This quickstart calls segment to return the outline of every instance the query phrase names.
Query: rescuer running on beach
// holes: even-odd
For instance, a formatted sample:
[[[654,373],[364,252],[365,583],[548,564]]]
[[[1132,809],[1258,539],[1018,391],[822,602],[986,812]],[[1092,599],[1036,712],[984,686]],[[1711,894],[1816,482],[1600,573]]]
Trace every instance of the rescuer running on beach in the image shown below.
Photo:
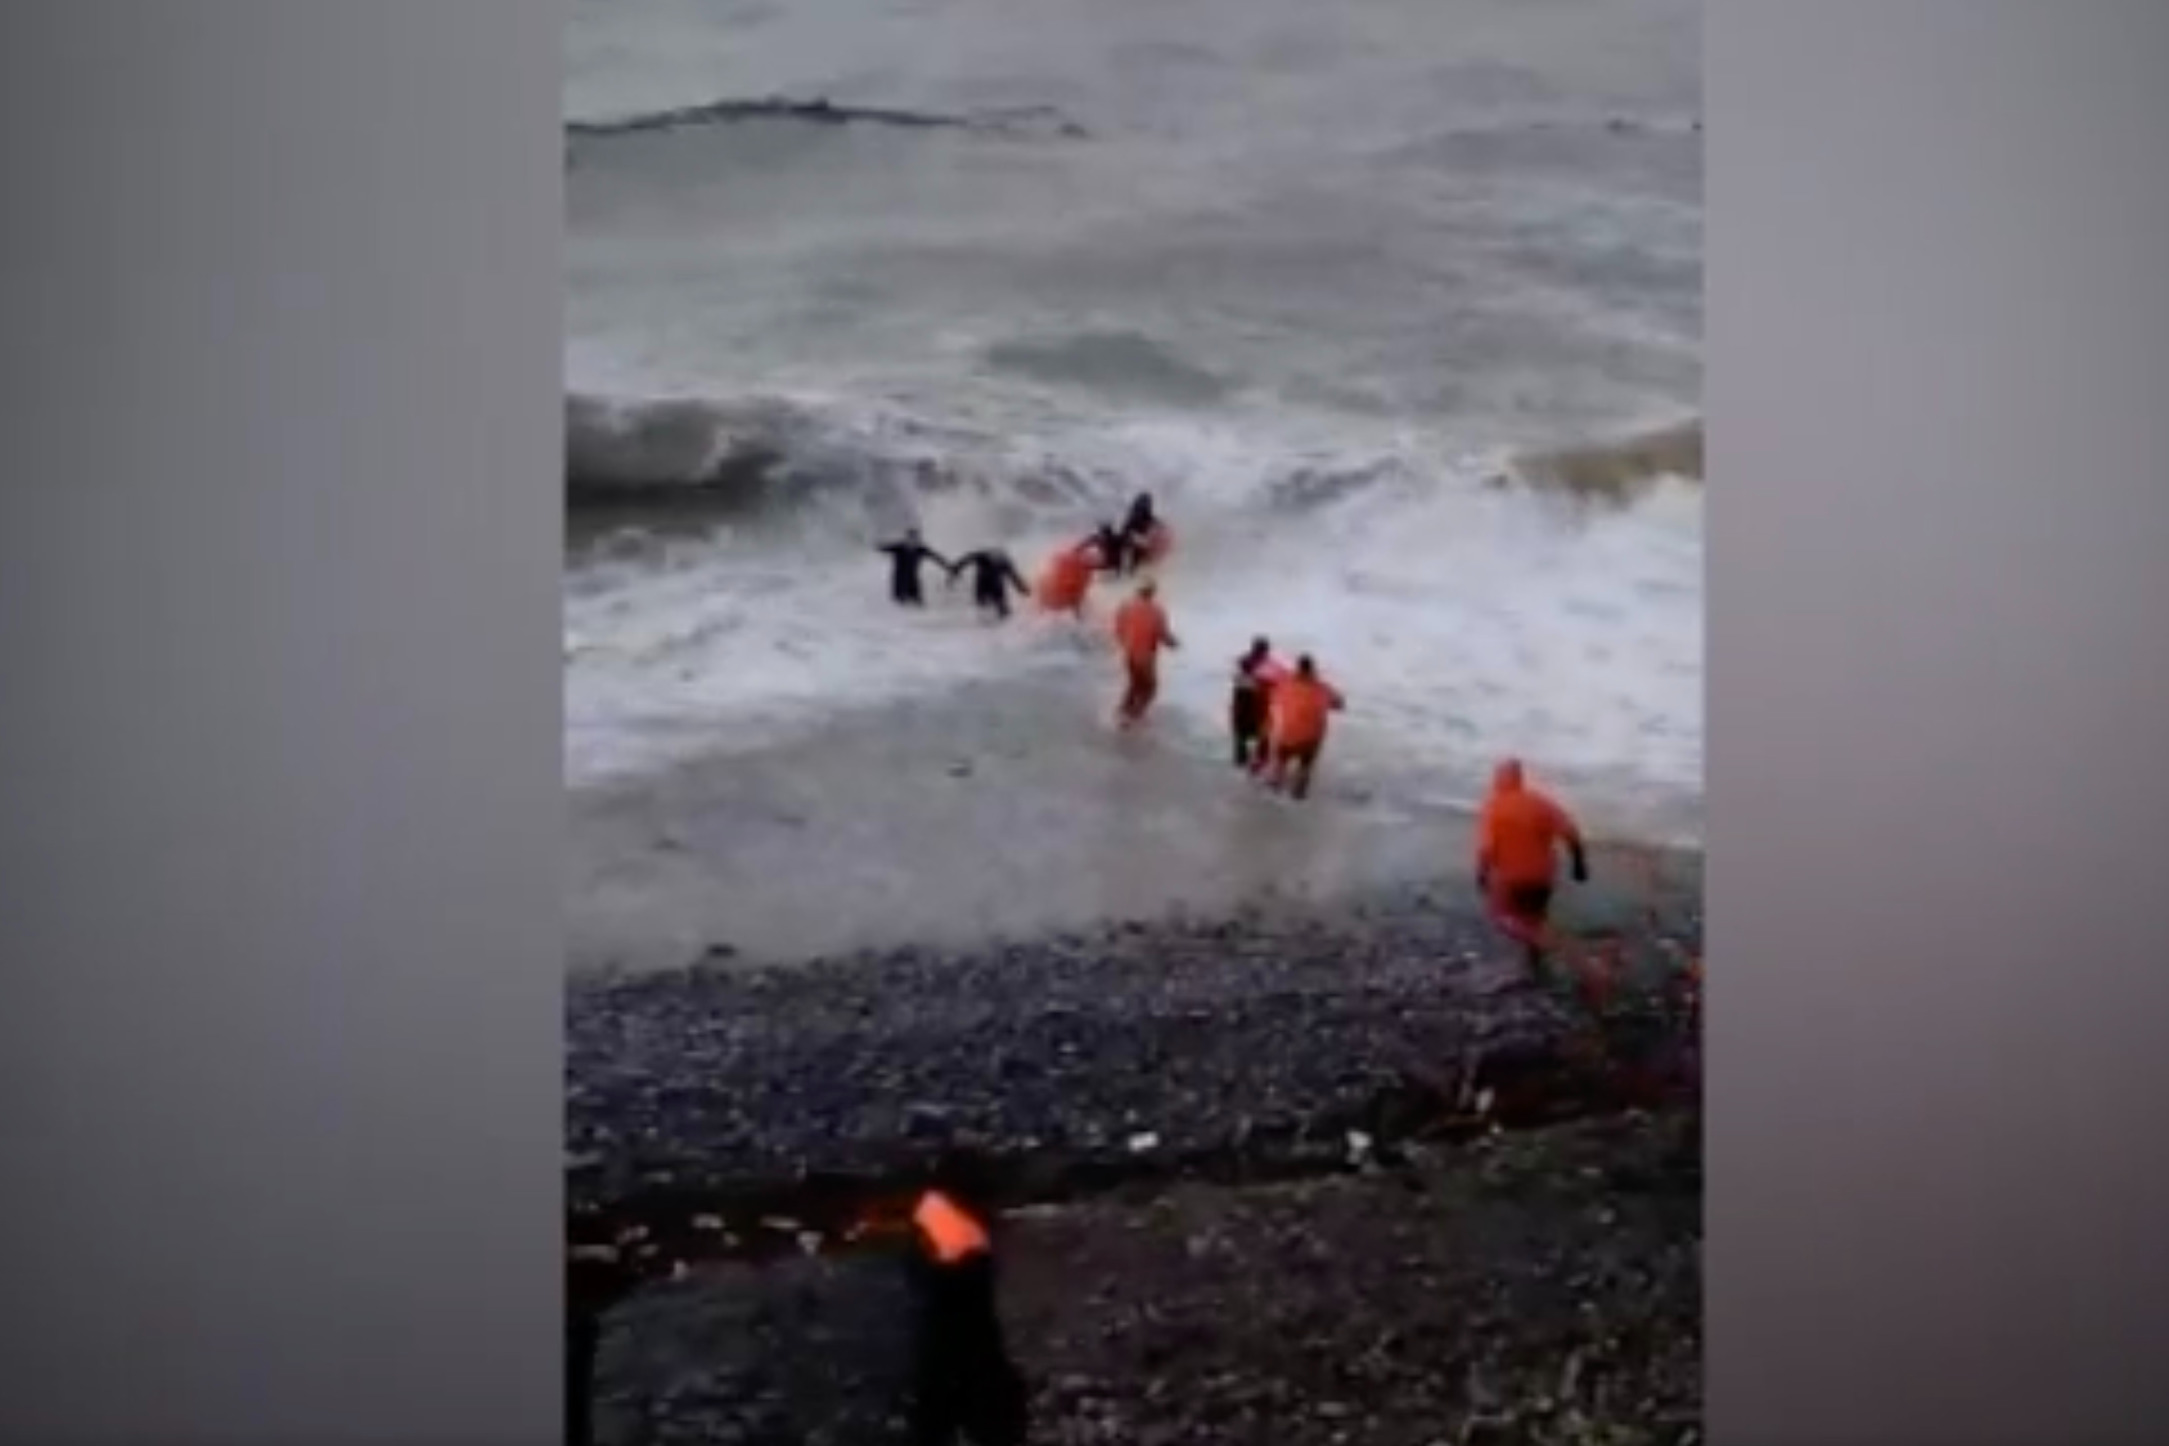
[[[1576,883],[1588,881],[1588,867],[1583,839],[1576,821],[1549,796],[1528,784],[1520,760],[1506,759],[1497,766],[1491,791],[1479,815],[1476,844],[1476,884],[1501,928],[1524,947],[1531,976],[1540,978],[1549,941],[1549,911],[1556,883],[1558,849],[1563,844],[1570,856],[1571,876]]]

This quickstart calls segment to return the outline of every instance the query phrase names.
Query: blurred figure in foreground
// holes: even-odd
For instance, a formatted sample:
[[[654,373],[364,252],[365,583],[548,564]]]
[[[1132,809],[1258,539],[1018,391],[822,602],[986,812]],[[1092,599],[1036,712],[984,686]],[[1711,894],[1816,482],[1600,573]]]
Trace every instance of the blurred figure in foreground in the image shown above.
[[[913,1276],[918,1309],[914,1354],[914,1396],[911,1421],[914,1446],[949,1446],[960,1441],[982,1446],[1021,1446],[1028,1429],[1028,1391],[1008,1352],[997,1307],[997,1278],[991,1230],[992,1201],[984,1163],[969,1150],[952,1149],[944,1154],[913,1214]]]

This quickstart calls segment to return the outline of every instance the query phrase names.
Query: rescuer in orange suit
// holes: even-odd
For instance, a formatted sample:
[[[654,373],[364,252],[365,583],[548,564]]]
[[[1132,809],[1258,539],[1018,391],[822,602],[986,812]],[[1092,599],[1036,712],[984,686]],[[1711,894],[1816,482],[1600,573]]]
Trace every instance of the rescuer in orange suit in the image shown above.
[[[1272,764],[1268,782],[1298,801],[1306,797],[1327,735],[1331,714],[1345,708],[1344,697],[1318,674],[1314,660],[1306,654],[1299,658],[1294,672],[1272,683],[1268,697],[1269,728]]]
[[[1078,543],[1056,552],[1042,571],[1035,589],[1036,600],[1044,611],[1081,617],[1092,582],[1093,556],[1090,543]]]
[[[1549,796],[1528,784],[1520,761],[1508,758],[1499,764],[1477,824],[1476,883],[1500,927],[1524,945],[1532,974],[1541,969],[1548,936],[1549,911],[1556,883],[1557,855],[1562,844],[1569,854],[1574,882],[1587,882],[1588,870],[1584,841],[1575,820]]]
[[[1158,696],[1158,658],[1161,650],[1179,647],[1164,610],[1158,602],[1156,585],[1147,580],[1118,609],[1114,619],[1114,632],[1124,658],[1126,682],[1116,720],[1124,729],[1140,724]]]

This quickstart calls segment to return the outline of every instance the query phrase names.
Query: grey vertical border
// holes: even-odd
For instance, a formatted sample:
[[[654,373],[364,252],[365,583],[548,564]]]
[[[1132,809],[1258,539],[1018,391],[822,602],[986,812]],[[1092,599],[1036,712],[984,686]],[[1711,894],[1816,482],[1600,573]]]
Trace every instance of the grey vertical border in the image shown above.
[[[2169,8],[2144,0],[1929,0],[1850,4],[1715,0],[1707,7],[1710,766],[1709,1425],[1716,1442],[2090,1443],[2161,1440],[2169,1425],[2169,1138],[2160,1050],[2169,1007],[2159,852],[2169,818],[2169,438]]]
[[[391,0],[338,4],[71,1],[11,8],[0,22],[5,449],[0,511],[0,898],[7,1260],[0,1441],[538,1443],[559,1433],[561,715],[556,637],[561,435],[561,10],[538,0]]]

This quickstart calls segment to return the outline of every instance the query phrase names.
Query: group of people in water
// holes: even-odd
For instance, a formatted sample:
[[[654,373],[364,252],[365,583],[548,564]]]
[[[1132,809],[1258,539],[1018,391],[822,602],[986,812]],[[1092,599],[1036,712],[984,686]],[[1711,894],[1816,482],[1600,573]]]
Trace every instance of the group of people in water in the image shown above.
[[[1168,556],[1173,538],[1148,492],[1134,498],[1121,522],[1104,523],[1087,536],[1056,551],[1034,585],[1026,580],[1007,551],[992,546],[949,559],[930,546],[916,528],[878,549],[891,559],[891,598],[900,607],[923,607],[927,601],[922,574],[929,564],[944,569],[950,585],[968,575],[975,605],[996,622],[1010,617],[1012,595],[1032,595],[1045,612],[1081,619],[1095,577],[1135,577]],[[1260,636],[1234,664],[1229,717],[1233,758],[1237,768],[1295,799],[1305,799],[1324,744],[1331,715],[1345,708],[1344,696],[1320,675],[1314,658],[1303,654],[1291,666],[1274,658],[1269,641]],[[1180,648],[1153,578],[1147,574],[1114,612],[1112,631],[1122,659],[1124,681],[1115,716],[1118,727],[1128,731],[1142,724],[1158,697],[1160,654]]]
[[[974,604],[996,621],[1010,617],[1012,595],[1036,595],[1048,611],[1080,615],[1094,574],[1132,575],[1165,555],[1171,538],[1157,516],[1150,493],[1140,493],[1121,523],[1104,523],[1090,536],[1056,554],[1036,588],[1023,577],[1010,553],[999,547],[984,548],[949,559],[930,546],[916,527],[878,548],[891,562],[891,599],[901,607],[923,607],[926,603],[924,572],[929,565],[942,569],[951,587],[962,576],[970,576]]]
[[[1055,552],[1033,584],[1027,581],[1007,552],[994,546],[948,560],[926,543],[916,528],[880,548],[892,561],[891,598],[902,607],[924,606],[923,569],[930,563],[944,569],[951,584],[969,574],[975,604],[996,621],[1010,617],[1012,595],[1031,595],[1044,612],[1082,620],[1095,577],[1136,578],[1133,590],[1115,609],[1111,628],[1122,661],[1123,685],[1114,717],[1125,732],[1142,725],[1158,697],[1160,655],[1181,648],[1149,568],[1167,558],[1173,540],[1149,493],[1140,493],[1119,523],[1110,522]],[[1588,879],[1586,849],[1577,823],[1557,802],[1527,783],[1521,762],[1509,759],[1499,765],[1478,822],[1475,867],[1478,886],[1497,924],[1526,949],[1532,970],[1541,966],[1560,851],[1564,848],[1576,883]],[[1297,801],[1306,798],[1335,714],[1346,709],[1345,696],[1322,675],[1313,656],[1302,653],[1289,665],[1275,656],[1270,640],[1261,635],[1233,662],[1228,719],[1232,761],[1239,770]]]

